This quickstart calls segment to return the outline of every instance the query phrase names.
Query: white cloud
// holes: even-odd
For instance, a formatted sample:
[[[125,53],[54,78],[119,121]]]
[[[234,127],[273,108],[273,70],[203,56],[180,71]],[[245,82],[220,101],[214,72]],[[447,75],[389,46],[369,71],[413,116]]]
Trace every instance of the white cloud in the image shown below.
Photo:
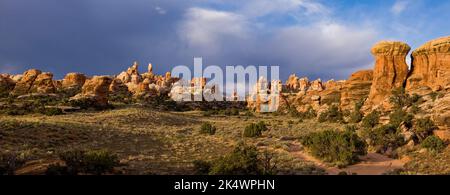
[[[411,3],[405,0],[396,0],[396,1],[392,7],[391,8],[391,12],[396,15],[398,15],[402,13],[408,6]]]
[[[157,13],[163,15],[167,13],[168,12],[164,9],[158,6],[156,6],[155,9],[156,12],[157,10]]]
[[[231,12],[212,10],[200,8],[190,8],[187,12],[185,20],[182,23],[180,27],[179,34],[183,40],[187,42],[192,47],[196,47],[200,49],[205,49],[205,51],[211,52],[215,51],[214,48],[220,47],[221,43],[226,39],[242,39],[248,36],[248,24],[245,17]]]
[[[230,11],[221,11],[203,8],[189,8],[180,26],[179,33],[182,39],[188,46],[188,50],[196,51],[203,56],[215,56],[226,62],[234,60],[240,63],[244,62],[260,65],[280,65],[281,72],[285,71],[291,73],[296,72],[301,76],[322,75],[338,79],[345,78],[353,71],[362,68],[366,68],[373,60],[370,54],[370,49],[377,40],[379,33],[368,24],[348,24],[331,20],[326,17],[308,24],[292,24],[288,26],[271,26],[267,24],[255,22],[255,18],[268,14],[289,10],[299,6],[308,6],[311,13],[329,9],[312,1],[292,0],[283,0],[292,4],[277,6],[269,1],[261,0],[260,3],[256,3],[254,9],[260,10],[260,14],[243,13],[241,9]],[[249,65],[251,64],[234,64],[238,65]],[[249,0],[253,3],[257,1]]]
[[[239,12],[244,15],[255,17],[262,16],[270,14],[285,14],[287,13],[297,15],[324,14],[329,12],[329,10],[321,4],[311,0],[280,0],[276,1],[272,0],[248,0],[244,2],[243,8]]]

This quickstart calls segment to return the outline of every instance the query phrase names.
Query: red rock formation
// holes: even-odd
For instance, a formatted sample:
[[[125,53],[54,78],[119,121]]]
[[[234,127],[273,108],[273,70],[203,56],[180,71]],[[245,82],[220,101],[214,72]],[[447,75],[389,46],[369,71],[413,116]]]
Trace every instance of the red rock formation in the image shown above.
[[[108,105],[108,97],[110,84],[112,83],[112,79],[110,77],[106,76],[94,76],[93,78],[86,81],[82,88],[82,92],[79,94],[71,98],[71,100],[80,100],[87,99],[92,102],[96,102],[95,103],[96,106],[103,107]]]
[[[373,75],[373,80],[368,99],[365,105],[367,108],[371,108],[372,106],[376,106],[383,102],[391,93],[392,89],[402,87],[406,79],[408,72],[408,67],[405,60],[406,56],[410,50],[410,46],[401,42],[383,41],[378,43],[372,48],[371,52],[375,58],[375,65]]]
[[[408,90],[414,90],[424,86],[428,87],[435,91],[450,87],[450,36],[436,39],[428,42],[418,48],[412,52],[412,62],[411,69],[412,69],[407,81],[406,88]]]
[[[53,78],[53,74],[48,72],[46,72],[38,75],[34,81],[32,86],[29,91],[29,93],[54,93],[56,92],[56,88],[54,85]]]
[[[41,72],[40,70],[32,69],[25,71],[22,78],[19,82],[17,82],[12,92],[10,93],[13,95],[23,95],[27,94],[33,85],[33,83],[38,76]]]
[[[312,81],[310,85],[309,90],[315,91],[319,91],[319,92],[323,90],[324,89],[322,83],[321,79],[317,79],[317,80]]]
[[[363,71],[358,71],[352,74],[345,83],[341,94],[341,99],[340,101],[341,105],[340,105],[342,110],[350,110],[354,108],[354,104],[359,101],[368,97],[372,83],[373,77],[373,71],[371,70],[361,70]]]
[[[68,73],[64,78],[62,82],[62,88],[66,89],[71,88],[81,89],[84,84],[86,80],[86,76],[84,74],[78,73]]]
[[[14,88],[15,84],[15,81],[11,79],[9,75],[4,75],[0,74],[0,96],[9,94]]]

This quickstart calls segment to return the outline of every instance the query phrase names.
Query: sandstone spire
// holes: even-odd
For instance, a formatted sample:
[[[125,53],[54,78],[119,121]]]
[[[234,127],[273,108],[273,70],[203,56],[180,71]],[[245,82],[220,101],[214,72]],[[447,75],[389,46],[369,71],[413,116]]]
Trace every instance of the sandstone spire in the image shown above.
[[[369,95],[368,101],[366,101],[366,106],[370,107],[378,104],[385,100],[389,95],[394,88],[402,87],[405,81],[408,74],[408,66],[406,63],[405,59],[411,48],[406,43],[394,41],[383,41],[378,43],[371,49],[371,53],[375,56],[375,65],[373,73],[373,80]]]
[[[450,85],[450,36],[446,37],[442,37],[428,42],[423,45],[412,52],[412,57],[411,72],[409,77],[407,81],[406,88],[410,90],[416,89],[425,86],[430,88],[434,91],[442,89]]]

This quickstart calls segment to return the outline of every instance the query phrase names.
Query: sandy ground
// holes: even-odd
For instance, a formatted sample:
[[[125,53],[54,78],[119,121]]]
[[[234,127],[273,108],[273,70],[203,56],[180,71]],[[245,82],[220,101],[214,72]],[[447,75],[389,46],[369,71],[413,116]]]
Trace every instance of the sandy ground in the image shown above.
[[[344,168],[331,167],[317,159],[312,156],[304,151],[296,151],[291,154],[303,160],[309,161],[326,170],[327,173],[331,175],[336,175],[341,172],[346,172],[351,174],[354,173],[358,175],[380,175],[389,171],[402,168],[407,163],[408,159],[393,159],[377,153],[370,153],[365,156],[361,157],[361,162],[353,165],[348,166]]]

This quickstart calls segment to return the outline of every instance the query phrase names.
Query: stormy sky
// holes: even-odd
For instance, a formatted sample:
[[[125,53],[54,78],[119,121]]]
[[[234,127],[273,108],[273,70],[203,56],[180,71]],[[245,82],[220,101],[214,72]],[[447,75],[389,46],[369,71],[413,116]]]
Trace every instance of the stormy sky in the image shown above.
[[[36,68],[54,73],[56,78],[62,78],[67,72],[82,72],[91,75],[116,75],[131,65],[133,61],[139,61],[144,72],[148,63],[152,63],[156,73],[162,74],[177,65],[193,65],[193,57],[203,57],[204,65],[259,65],[263,66],[280,65],[281,79],[286,79],[289,74],[294,73],[314,79],[319,77],[323,79],[345,79],[355,70],[371,68],[374,64],[369,48],[379,40],[402,40],[415,48],[427,41],[438,37],[450,35],[450,1],[432,0],[385,0],[381,1],[335,0],[206,0],[0,0],[0,72],[21,73],[28,68]]]

